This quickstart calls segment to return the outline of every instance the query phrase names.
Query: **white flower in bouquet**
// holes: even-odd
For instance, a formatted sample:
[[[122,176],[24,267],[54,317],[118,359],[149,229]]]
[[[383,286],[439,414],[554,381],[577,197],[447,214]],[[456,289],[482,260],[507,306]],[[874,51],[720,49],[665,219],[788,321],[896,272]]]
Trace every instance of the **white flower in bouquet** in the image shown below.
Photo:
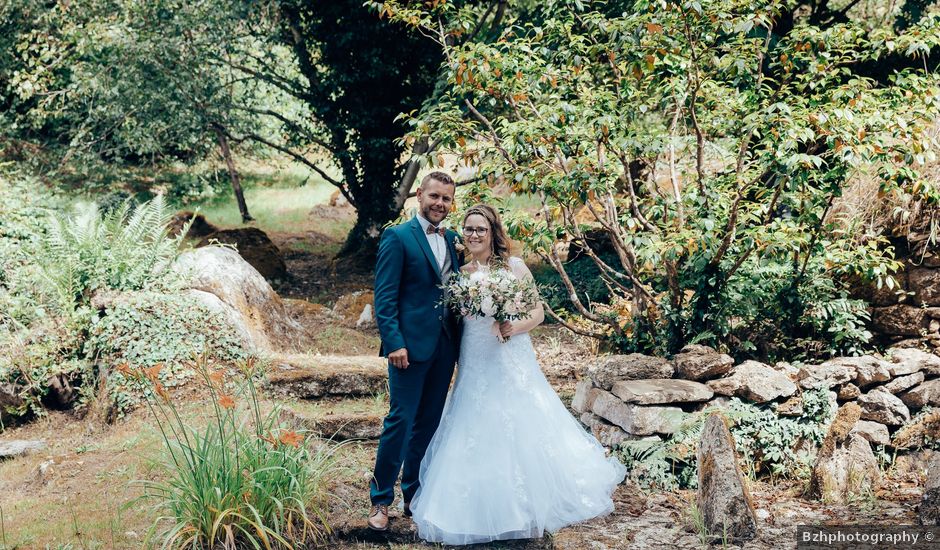
[[[491,317],[495,319],[495,325],[498,335],[498,324],[505,321],[513,321],[528,318],[531,312],[539,303],[538,293],[533,281],[517,279],[509,270],[501,268],[490,270],[477,270],[470,274],[459,274],[450,279],[445,287],[446,304],[463,315],[474,317]]]

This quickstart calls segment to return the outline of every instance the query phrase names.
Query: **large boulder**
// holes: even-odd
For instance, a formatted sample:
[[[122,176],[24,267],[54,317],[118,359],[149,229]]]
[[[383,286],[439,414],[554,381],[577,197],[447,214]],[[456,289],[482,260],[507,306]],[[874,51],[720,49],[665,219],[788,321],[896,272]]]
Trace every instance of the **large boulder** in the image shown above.
[[[860,396],[856,401],[861,409],[861,419],[878,422],[891,426],[900,426],[910,420],[910,412],[907,406],[897,397],[890,393],[879,390],[875,390]]]
[[[245,227],[233,229],[220,230],[205,236],[196,246],[203,247],[216,242],[235,246],[239,254],[264,277],[269,280],[285,279],[287,275],[287,268],[278,248],[263,230],[252,227]]]
[[[627,355],[612,355],[599,358],[595,363],[588,367],[587,374],[594,382],[596,386],[606,390],[610,390],[614,382],[622,380],[629,380],[659,378],[672,378],[674,371],[672,364],[661,358],[635,353]]]
[[[601,392],[594,401],[592,408],[592,412],[609,422],[619,426],[629,434],[639,436],[674,433],[681,425],[684,418],[684,412],[677,407],[641,406],[626,403],[608,392]]]
[[[862,408],[854,403],[848,403],[839,409],[829,429],[816,458],[809,485],[809,495],[827,502],[842,503],[869,494],[874,494],[874,490],[880,479],[880,470],[876,459],[867,440],[861,434],[853,431],[862,414]]]
[[[248,347],[266,351],[294,350],[304,333],[303,327],[293,319],[288,308],[266,280],[233,249],[209,246],[185,252],[176,260],[173,269],[186,278],[188,288],[195,291],[190,294],[210,309],[224,314],[237,331],[245,337]]]
[[[719,353],[710,347],[692,344],[683,347],[673,360],[678,377],[690,380],[705,380],[721,376],[729,372],[734,364],[734,360],[727,354]]]
[[[718,394],[728,396],[737,396],[758,403],[762,403],[774,400],[781,397],[790,397],[798,390],[797,386],[792,382],[787,374],[757,361],[745,361],[731,370],[728,376],[707,382],[708,387]]]
[[[730,539],[729,542],[753,539],[757,533],[757,522],[752,501],[738,463],[734,442],[729,429],[722,416],[716,413],[709,416],[705,423],[697,453],[698,479],[698,506],[703,518],[706,530],[711,537]]]
[[[674,379],[647,379],[643,380],[617,381],[612,387],[611,392],[625,402],[644,405],[687,402],[685,403],[706,401],[712,398],[713,392],[706,385],[693,381]]]
[[[928,464],[927,471],[925,489],[918,510],[918,520],[921,525],[930,526],[936,526],[940,525],[940,453],[934,453]]]
[[[892,363],[889,366],[889,370],[892,377],[907,375],[922,371],[929,375],[940,375],[940,357],[933,353],[926,352],[916,348],[893,348],[889,351]]]
[[[923,382],[904,393],[899,396],[903,403],[912,408],[921,408],[925,406],[936,406],[940,405],[940,378]]]

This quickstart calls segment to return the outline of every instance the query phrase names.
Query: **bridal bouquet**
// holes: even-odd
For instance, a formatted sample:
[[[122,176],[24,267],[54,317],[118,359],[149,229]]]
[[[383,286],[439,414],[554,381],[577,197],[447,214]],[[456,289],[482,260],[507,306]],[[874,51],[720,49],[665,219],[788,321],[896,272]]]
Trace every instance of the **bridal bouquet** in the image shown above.
[[[498,334],[498,324],[505,321],[514,321],[529,317],[531,311],[539,302],[538,292],[533,282],[518,279],[505,269],[478,270],[470,274],[459,273],[452,276],[444,286],[445,292],[445,303],[464,316],[481,317],[491,316],[496,320],[494,326]]]

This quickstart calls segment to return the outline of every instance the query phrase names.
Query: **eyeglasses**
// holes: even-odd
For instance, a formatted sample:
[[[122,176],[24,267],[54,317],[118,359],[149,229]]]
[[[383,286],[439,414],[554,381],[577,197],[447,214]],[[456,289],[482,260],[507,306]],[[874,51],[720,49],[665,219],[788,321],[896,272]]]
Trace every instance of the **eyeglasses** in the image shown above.
[[[463,227],[463,235],[468,236],[475,234],[481,237],[485,236],[488,232],[488,228],[482,227],[476,227],[478,228],[470,227]]]

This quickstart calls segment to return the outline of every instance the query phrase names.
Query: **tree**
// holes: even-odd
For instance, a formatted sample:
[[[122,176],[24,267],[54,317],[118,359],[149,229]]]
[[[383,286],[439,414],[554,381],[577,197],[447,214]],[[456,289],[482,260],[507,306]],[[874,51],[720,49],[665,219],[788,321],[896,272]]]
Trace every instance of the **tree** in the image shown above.
[[[65,157],[145,164],[174,159],[188,161],[199,160],[216,148],[226,164],[243,221],[251,220],[231,150],[230,134],[250,131],[264,137],[278,132],[278,126],[260,125],[254,112],[274,103],[290,104],[291,99],[259,80],[247,79],[230,68],[231,60],[245,57],[255,45],[248,22],[256,12],[248,3],[222,6],[212,2],[186,3],[169,0],[143,3],[120,0],[85,0],[81,2],[55,3],[41,11],[33,0],[16,0],[8,21],[19,22],[5,63],[10,79],[5,102],[16,108],[13,123],[27,130],[19,135],[66,149]]]
[[[415,115],[413,139],[434,139],[493,176],[511,182],[515,191],[539,196],[542,206],[538,214],[507,213],[512,234],[556,269],[572,300],[573,316],[555,315],[572,329],[606,339],[626,349],[672,351],[689,342],[703,342],[765,357],[824,343],[823,353],[854,352],[867,341],[865,303],[847,298],[847,278],[859,275],[891,286],[894,263],[881,235],[859,231],[832,209],[849,182],[872,177],[885,194],[912,194],[935,203],[940,196],[921,170],[934,156],[935,140],[930,132],[940,108],[937,75],[910,66],[938,51],[940,32],[937,16],[925,17],[904,32],[829,17],[826,26],[816,25],[797,2],[767,0],[742,4],[728,0],[641,0],[619,3],[576,1],[547,2],[534,24],[515,24],[495,40],[456,43],[451,39],[470,23],[452,5],[387,2],[397,18],[433,35],[446,54],[447,91],[441,102]],[[588,304],[567,274],[562,250],[571,245],[592,259],[613,297],[610,304]],[[864,73],[867,67],[886,60],[898,62],[878,78]],[[614,258],[602,257],[600,247],[609,248]]]

